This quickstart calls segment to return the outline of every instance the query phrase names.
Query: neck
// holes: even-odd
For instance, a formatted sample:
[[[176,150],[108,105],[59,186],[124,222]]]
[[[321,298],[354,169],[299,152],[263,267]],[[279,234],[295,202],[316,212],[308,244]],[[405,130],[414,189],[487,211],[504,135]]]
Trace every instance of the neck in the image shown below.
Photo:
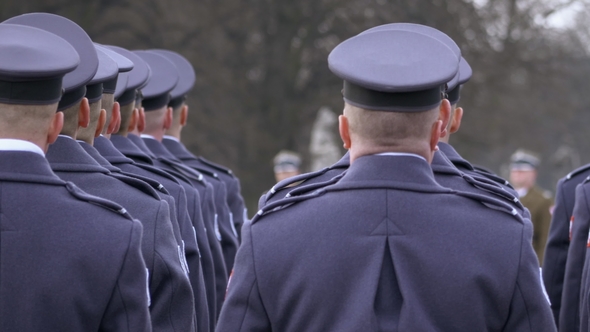
[[[164,135],[164,131],[152,131],[150,132],[146,131],[142,132],[144,133],[139,134],[139,135],[143,134],[153,136],[156,140],[161,142],[163,139]]]
[[[431,151],[429,146],[425,141],[425,143],[413,146],[402,146],[404,145],[396,146],[382,147],[364,146],[361,144],[354,144],[349,151],[350,153],[350,158],[351,164],[355,160],[359,158],[364,156],[377,154],[390,152],[399,153],[405,153],[414,154],[425,158],[428,163],[431,163],[433,156],[433,151]]]
[[[443,142],[444,143],[449,144],[450,134],[450,132],[449,134],[447,129],[447,135],[444,136],[446,137],[441,137],[439,138],[439,142]]]

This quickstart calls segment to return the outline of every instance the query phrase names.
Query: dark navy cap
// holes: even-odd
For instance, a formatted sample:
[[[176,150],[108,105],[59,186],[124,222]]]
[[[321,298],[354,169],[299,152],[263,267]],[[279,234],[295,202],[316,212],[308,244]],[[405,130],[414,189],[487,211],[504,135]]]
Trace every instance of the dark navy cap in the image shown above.
[[[143,99],[142,102],[142,107],[147,111],[159,109],[167,105],[170,100],[170,93],[176,86],[179,80],[179,75],[176,66],[168,59],[158,54],[147,51],[132,51],[141,58],[148,64],[152,71],[152,75],[149,80],[146,86],[141,89]]]
[[[76,50],[80,58],[80,64],[75,70],[65,75],[63,79],[63,87],[65,92],[60,101],[58,106],[58,110],[64,110],[74,105],[84,97],[86,92],[86,84],[93,78],[97,71],[98,67],[98,57],[91,39],[81,27],[69,19],[57,15],[46,13],[31,13],[14,17],[5,21],[5,23],[17,24],[30,26],[42,29],[55,34],[61,37],[71,44]]]
[[[125,57],[114,51],[102,45],[95,43],[96,50],[100,50],[111,58],[116,64],[118,69],[118,73],[127,72],[133,69],[133,62]],[[104,82],[103,83],[103,93],[108,94],[114,94],[116,90],[118,75],[114,75],[114,77]]]
[[[426,111],[436,107],[441,103],[443,87],[457,74],[460,59],[448,46],[434,38],[417,32],[400,30],[385,30],[358,35],[339,44],[329,55],[328,62],[331,71],[344,80],[343,96],[346,102],[354,106],[370,110],[385,111],[408,112]]]
[[[116,101],[119,101],[120,97],[125,93],[127,86],[130,73],[128,72],[123,72],[118,75],[118,76],[116,84],[116,88],[114,92],[114,97]],[[130,102],[127,103],[123,105],[126,105],[130,103]]]
[[[138,56],[123,48],[115,46],[105,46],[125,57],[133,62],[134,68],[129,72],[126,90],[116,99],[122,107],[136,101],[137,89],[141,89],[148,81],[151,76],[151,69],[145,61]]]
[[[460,92],[462,89],[462,85],[469,81],[472,75],[472,69],[468,63],[464,58],[461,58],[459,69],[459,77],[457,81],[455,87],[449,84],[448,89],[449,90],[448,95],[448,99],[452,105],[457,104],[460,99]]]
[[[173,62],[177,69],[179,76],[179,80],[177,85],[170,93],[171,95],[171,99],[168,105],[170,107],[175,108],[181,105],[186,100],[186,95],[194,86],[196,79],[195,71],[191,63],[183,56],[175,52],[167,50],[157,49],[156,48],[148,51],[156,53],[165,57],[172,62]]]
[[[85,95],[90,104],[98,101],[102,98],[103,90],[103,83],[115,80],[115,85],[118,72],[118,67],[116,62],[106,53],[102,47],[95,45],[95,47],[99,60],[99,66],[97,71],[95,75],[91,81],[87,84],[86,95]]]
[[[61,99],[62,91],[62,80],[65,74],[72,71],[78,66],[80,60],[77,52],[67,41],[60,37],[44,30],[26,26],[2,23],[0,27],[0,103],[32,105],[48,105],[56,103]]]
[[[436,39],[444,44],[452,50],[460,61],[461,57],[461,51],[459,47],[451,37],[439,30],[425,25],[410,23],[392,23],[375,27],[365,31],[361,34],[380,31],[395,30],[411,31],[426,35]],[[460,72],[459,72],[447,83],[448,87],[445,91],[449,91],[456,87],[460,78]]]

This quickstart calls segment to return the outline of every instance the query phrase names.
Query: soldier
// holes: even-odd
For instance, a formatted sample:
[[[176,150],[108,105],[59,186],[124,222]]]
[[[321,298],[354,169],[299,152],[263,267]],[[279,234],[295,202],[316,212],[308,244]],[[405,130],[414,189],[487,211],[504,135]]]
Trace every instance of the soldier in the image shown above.
[[[516,190],[522,203],[530,212],[534,229],[533,242],[533,246],[540,262],[542,264],[544,251],[547,240],[551,217],[551,209],[553,202],[551,198],[551,194],[541,189],[536,185],[537,169],[539,165],[539,159],[530,153],[521,150],[517,150],[511,157],[510,172],[510,182]]]
[[[0,209],[3,213],[0,222],[0,331],[151,331],[146,284],[147,273],[140,250],[142,226],[117,204],[86,194],[71,183],[62,181],[51,170],[44,154],[50,144],[56,140],[63,124],[63,114],[55,112],[61,96],[63,76],[77,67],[80,59],[75,49],[65,40],[47,31],[27,26],[2,23],[0,27],[0,144]]]
[[[171,155],[166,154],[170,164],[181,163],[186,166],[204,176],[207,182],[213,186],[215,209],[217,213],[219,235],[221,235],[221,241],[212,241],[217,245],[221,245],[226,266],[226,273],[230,272],[234,261],[238,246],[237,234],[232,218],[232,214],[229,210],[227,188],[217,171],[212,170],[189,153],[180,142],[180,135],[188,114],[188,107],[186,103],[186,96],[193,86],[196,80],[193,67],[187,59],[175,52],[157,49],[148,51],[164,57],[173,63],[177,71],[173,74],[178,75],[179,81],[177,85],[171,92],[171,97],[167,107],[172,108],[172,123],[165,133],[174,135],[164,135],[162,143],[166,149]],[[221,279],[216,272],[217,290],[217,307],[219,312],[225,296],[228,273]],[[181,172],[191,172],[183,167],[175,166]],[[178,156],[187,157],[183,160]]]
[[[571,232],[574,222],[573,215],[576,187],[587,179],[590,174],[590,163],[573,171],[563,178],[559,180],[556,189],[555,206],[552,214],[550,226],[545,252],[542,272],[544,284],[551,302],[551,306],[556,323],[559,327],[559,315],[561,308],[562,294],[564,279],[565,268],[568,260],[568,254],[571,238]]]
[[[435,182],[429,165],[442,129],[442,121],[438,120],[440,108],[450,113],[450,104],[441,98],[441,89],[457,72],[459,60],[449,48],[435,39],[415,32],[392,30],[359,35],[344,42],[335,48],[328,59],[331,70],[344,80],[345,113],[340,118],[340,135],[350,152],[351,166],[339,182],[311,194],[278,201],[275,205],[292,205],[286,210],[270,205],[244,227],[242,242],[217,331],[298,331],[421,330],[477,331],[490,330],[533,331],[554,331],[550,310],[542,292],[536,258],[530,244],[532,229],[511,207],[499,201],[482,196],[444,189]],[[491,208],[482,210],[482,203]]]
[[[58,106],[58,110],[64,113],[64,125],[57,140],[48,150],[47,157],[52,169],[60,178],[73,182],[88,193],[114,201],[124,206],[131,214],[139,219],[143,225],[142,252],[149,274],[150,314],[153,331],[194,330],[194,306],[192,293],[182,252],[176,242],[171,224],[168,204],[160,199],[156,192],[148,185],[140,181],[123,182],[97,163],[75,140],[79,127],[87,127],[89,120],[89,107],[88,99],[84,97],[88,90],[85,85],[99,84],[106,77],[98,68],[99,63],[94,45],[85,32],[75,23],[67,19],[56,15],[43,13],[33,13],[10,18],[9,22],[38,27],[54,33],[67,40],[79,52],[81,63],[79,67],[64,78],[63,87],[65,91]]]
[[[301,159],[298,154],[292,151],[282,150],[273,158],[275,179],[277,183],[283,180],[296,176],[300,174]]]
[[[130,74],[134,83],[139,82],[134,79],[142,77],[141,65],[143,61],[129,52],[124,53],[139,65],[138,71],[133,70],[127,75],[120,73],[113,96],[108,96],[110,91],[104,91],[102,105],[107,110],[107,115],[120,111],[121,117],[106,116],[111,118],[111,124],[104,127],[102,134],[94,139],[94,151],[101,154],[94,159],[98,161],[102,159],[101,165],[113,172],[123,172],[129,175],[139,177],[145,181],[156,182],[155,187],[161,186],[172,197],[173,203],[169,204],[174,211],[171,218],[178,223],[181,245],[184,249],[188,266],[189,274],[195,302],[195,308],[197,315],[197,326],[199,331],[210,331],[209,318],[209,313],[203,276],[198,247],[195,236],[195,230],[187,210],[187,198],[184,190],[174,177],[152,166],[139,164],[128,158],[118,151],[107,137],[112,137],[111,134],[119,117],[122,128],[128,128],[135,99],[135,93],[131,94],[131,98],[120,98],[126,89]],[[110,55],[114,57],[118,56],[127,59],[112,50]],[[112,97],[120,100],[124,104],[114,103]]]

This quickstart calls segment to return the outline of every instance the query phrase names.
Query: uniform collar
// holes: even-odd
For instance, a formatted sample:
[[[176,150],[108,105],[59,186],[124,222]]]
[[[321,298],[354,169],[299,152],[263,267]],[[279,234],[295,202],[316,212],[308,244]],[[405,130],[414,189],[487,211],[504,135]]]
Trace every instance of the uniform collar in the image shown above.
[[[98,164],[80,145],[80,144],[71,138],[64,136],[59,136],[55,143],[50,145],[46,156],[51,166],[54,171],[58,171],[91,172],[109,173],[109,171]]]
[[[425,159],[407,155],[397,156],[386,156],[370,155],[358,158],[351,164],[346,174],[339,183],[359,182],[377,184],[391,184],[392,188],[413,186],[428,187],[435,187],[439,190],[443,189],[435,180],[429,164]]]
[[[95,148],[91,145],[85,142],[79,142],[80,146],[97,162],[103,167],[107,169],[112,172],[120,172],[120,169],[117,168],[109,163],[105,158],[101,156],[97,149]]]
[[[179,143],[180,143],[180,140],[177,138],[173,136],[168,135],[164,135],[163,138],[165,140],[170,140],[175,141]]]
[[[155,156],[153,153],[146,145],[143,139],[140,137],[136,135],[132,134],[128,134],[127,138],[130,140],[140,149],[151,158],[155,160]]]
[[[170,153],[181,160],[197,160],[197,157],[190,153],[183,144],[179,141],[175,139],[166,139],[166,135],[165,138],[162,142],[162,143]]]
[[[125,156],[130,158],[137,162],[144,164],[153,165],[153,159],[148,155],[141,149],[128,137],[117,135],[111,135],[111,142],[117,150],[121,152]]]
[[[117,149],[110,140],[105,137],[100,136],[95,139],[94,143],[94,147],[102,157],[112,164],[132,164],[133,160],[129,159],[118,150]]]
[[[154,139],[148,138],[142,138],[144,142],[147,147],[156,157],[164,159],[176,161],[180,162],[177,157],[170,153],[162,143]]]
[[[35,153],[39,155],[44,157],[46,155],[41,148],[35,144],[31,142],[23,140],[17,139],[0,139],[0,151],[11,151],[30,152]]]
[[[386,152],[384,153],[374,154],[377,156],[384,156],[403,157],[414,157],[419,158],[425,161],[427,160],[423,157],[416,154],[410,153],[389,152]]]
[[[456,167],[462,167],[470,171],[474,171],[473,166],[469,162],[459,155],[459,154],[450,144],[442,142],[438,142],[438,146],[440,150]]]

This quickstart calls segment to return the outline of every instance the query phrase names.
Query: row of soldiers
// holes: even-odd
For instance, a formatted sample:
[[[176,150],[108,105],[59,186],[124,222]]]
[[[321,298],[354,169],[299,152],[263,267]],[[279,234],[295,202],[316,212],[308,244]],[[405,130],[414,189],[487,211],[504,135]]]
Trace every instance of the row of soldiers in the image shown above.
[[[10,18],[0,25],[0,331],[214,331],[220,312],[239,242],[239,231],[246,215],[238,179],[227,169],[190,153],[179,140],[188,116],[187,95],[195,83],[195,73],[190,63],[178,53],[160,49],[136,51],[94,43],[82,28],[65,17],[44,13],[32,13]]]
[[[319,171],[294,176],[279,182],[260,198],[258,213],[242,227],[242,238],[217,331],[557,331],[550,304],[542,285],[539,261],[532,246],[534,231],[530,213],[519,201],[518,194],[506,180],[465,160],[449,143],[449,137],[460,129],[464,110],[458,106],[462,88],[472,76],[472,70],[456,43],[441,31],[418,24],[395,23],[372,28],[339,44],[328,56],[329,69],[343,81],[344,110],[339,119],[339,131],[347,153],[335,164]],[[580,331],[588,331],[588,286],[584,277]],[[546,267],[550,256],[548,249],[545,260]]]

